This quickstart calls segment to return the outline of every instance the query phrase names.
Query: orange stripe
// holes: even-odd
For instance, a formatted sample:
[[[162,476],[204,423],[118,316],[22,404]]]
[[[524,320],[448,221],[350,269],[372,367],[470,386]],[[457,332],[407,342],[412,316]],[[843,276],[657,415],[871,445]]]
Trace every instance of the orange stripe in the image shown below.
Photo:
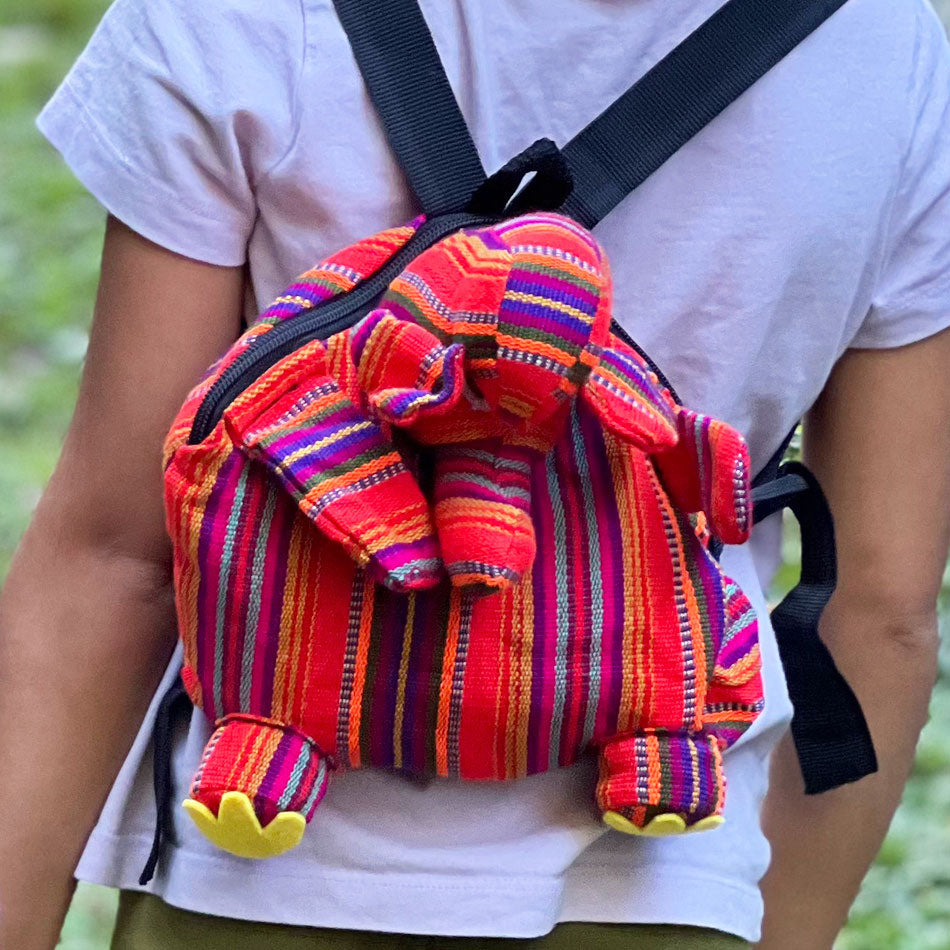
[[[662,776],[659,746],[659,741],[656,735],[651,734],[646,737],[648,779],[648,803],[657,804],[660,800],[662,789]]]
[[[532,680],[532,661],[534,625],[533,587],[530,568],[523,577],[517,588],[522,594],[521,600],[523,613],[521,642],[519,646],[519,652],[521,668],[519,678],[520,699],[517,717],[518,734],[517,739],[517,766],[515,777],[524,777],[527,773],[527,735],[529,722]]]
[[[451,697],[451,691],[460,630],[461,612],[461,593],[454,587],[450,595],[448,626],[442,665],[439,695],[439,703],[435,739],[436,765],[437,775],[448,776],[448,731]]]
[[[529,352],[546,357],[568,368],[576,364],[576,357],[555,346],[544,342],[506,334],[498,333],[497,338],[499,347],[507,347]]]
[[[300,521],[296,517],[292,523],[290,541],[287,558],[287,571],[282,598],[278,645],[274,676],[273,709],[279,717],[287,719],[292,696],[287,697],[288,681],[288,661],[291,669],[291,684],[296,680],[296,671],[299,649],[295,649],[292,634],[299,624],[300,590],[301,578],[307,576],[307,565],[302,562]]]
[[[334,478],[323,481],[317,486],[310,490],[300,503],[301,509],[308,514],[315,506],[322,496],[335,489],[348,487],[361,480],[401,461],[401,457],[397,451],[393,451],[378,459],[369,461],[358,468]]]
[[[397,681],[397,694],[395,708],[393,735],[393,751],[394,759],[393,764],[395,769],[401,769],[403,764],[402,740],[408,667],[411,653],[412,635],[415,621],[416,599],[415,595],[409,595],[406,621],[403,632],[403,639]]]
[[[635,491],[629,459],[629,449],[605,432],[605,442],[621,527],[621,554],[623,593],[622,664],[621,691],[618,709],[617,732],[623,734],[639,725],[642,709],[642,695],[640,689],[642,670],[637,655],[637,670],[633,670],[634,644],[643,639],[641,635],[643,628],[640,598],[635,597],[633,571],[628,569],[639,562],[637,519],[632,507]],[[634,687],[637,692],[636,719],[631,723]]]
[[[350,713],[348,727],[348,754],[351,767],[355,769],[361,766],[359,743],[363,695],[365,689],[367,662],[370,644],[373,610],[374,586],[370,583],[366,583],[363,590],[363,600],[354,675],[354,682],[350,702]]]

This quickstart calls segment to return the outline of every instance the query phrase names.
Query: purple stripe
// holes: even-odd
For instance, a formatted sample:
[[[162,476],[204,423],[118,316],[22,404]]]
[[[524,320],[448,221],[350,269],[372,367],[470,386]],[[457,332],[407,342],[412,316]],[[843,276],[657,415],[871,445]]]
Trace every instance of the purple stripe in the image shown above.
[[[684,538],[690,546],[694,565],[693,576],[698,575],[700,583],[697,593],[697,607],[701,615],[700,623],[708,631],[707,636],[713,655],[707,658],[707,670],[710,677],[716,661],[716,656],[721,646],[724,632],[725,610],[724,591],[721,573],[696,535],[692,532],[688,535]]]
[[[541,329],[563,338],[565,342],[581,348],[588,342],[591,330],[590,324],[546,305],[512,300],[505,298],[499,310],[499,329],[505,325],[535,329],[541,322]],[[555,334],[550,327],[545,327],[544,323],[553,324],[558,328]]]
[[[426,739],[427,687],[431,673],[432,657],[432,643],[434,639],[433,620],[443,616],[443,612],[435,608],[436,602],[446,595],[440,590],[435,590],[431,596],[417,597],[407,675],[402,732],[403,770],[418,774],[425,772],[426,760]]]
[[[593,291],[584,289],[554,273],[543,274],[514,267],[506,284],[506,291],[514,291],[535,294],[553,299],[589,313],[593,317],[599,302],[599,295]]]
[[[259,798],[268,798],[279,799],[283,792],[283,788],[276,788],[277,781],[286,758],[291,755],[296,759],[299,754],[301,741],[295,734],[285,731],[282,736],[275,751],[268,764],[267,770],[259,788],[258,794]]]
[[[380,322],[387,314],[387,309],[374,309],[351,330],[350,343],[350,353],[354,363],[358,366],[362,358],[364,349],[368,340]]]
[[[675,810],[691,813],[692,792],[694,788],[692,765],[692,759],[689,740],[679,741],[675,739],[670,744],[672,764],[671,774],[673,778],[674,789],[679,789],[678,802],[671,795],[671,800]],[[702,756],[697,754],[698,773],[700,781],[700,791],[702,788],[704,770],[702,766]],[[701,791],[699,801],[703,801],[704,797]]]
[[[714,792],[713,786],[714,778],[712,768],[712,757],[708,742],[696,742],[700,794],[699,798],[700,802],[709,802]]]
[[[377,610],[381,611],[381,621],[378,632],[380,638],[378,660],[374,684],[367,684],[367,691],[372,690],[371,709],[363,711],[371,716],[370,735],[370,744],[373,766],[391,770],[394,766],[393,737],[398,686],[399,661],[408,611],[408,597],[404,596],[381,598],[377,596]]]
[[[195,566],[201,565],[202,569],[198,571],[196,654],[197,668],[194,672],[200,677],[205,715],[213,722],[216,717],[214,706],[214,651],[217,621],[217,602],[219,582],[221,548],[217,544],[212,555],[212,535],[219,520],[227,521],[230,510],[222,511],[219,519],[219,508],[223,502],[233,502],[235,487],[246,460],[239,451],[233,450],[220,468],[202,517]]]
[[[265,437],[263,443],[266,451],[274,457],[283,459],[297,452],[311,447],[317,442],[332,436],[349,425],[368,421],[348,406],[346,411],[337,412],[318,423],[312,420],[302,419],[294,425],[285,422],[279,437]],[[357,430],[319,448],[319,457],[327,467],[346,461],[348,457],[382,441],[383,437],[378,425],[374,424]]]
[[[573,635],[568,638],[566,653],[567,670],[558,758],[559,765],[567,764],[575,758],[576,750],[570,745],[583,730],[583,714],[588,690],[586,681],[591,623],[590,616],[589,571],[584,568],[589,562],[584,522],[583,499],[579,481],[583,477],[577,468],[572,437],[567,436],[554,447],[558,470],[558,485],[564,511],[565,529],[565,556],[566,592],[570,599],[567,605],[567,613],[574,631],[584,631],[582,636]],[[576,601],[575,596],[579,587],[583,591],[581,603]],[[576,673],[579,666],[583,672],[580,685]]]
[[[397,318],[412,323],[418,323],[417,316],[395,298],[387,295],[384,300],[386,309]]]
[[[399,554],[399,561],[411,560],[421,557],[427,558],[433,555],[433,540],[431,536],[427,535],[412,541],[402,542],[395,542],[379,550],[377,557],[385,557],[389,563],[394,555]]]

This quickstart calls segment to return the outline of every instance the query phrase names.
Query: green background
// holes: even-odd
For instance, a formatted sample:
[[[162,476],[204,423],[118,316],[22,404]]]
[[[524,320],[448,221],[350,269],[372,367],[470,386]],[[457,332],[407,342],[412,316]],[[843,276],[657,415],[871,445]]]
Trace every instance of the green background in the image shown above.
[[[54,463],[75,396],[93,303],[104,216],[101,208],[88,196],[33,126],[35,116],[82,47],[107,4],[102,0],[3,0],[0,15],[0,499],[0,577],[4,573],[14,547]],[[838,950],[949,950],[950,938],[950,649],[943,649],[941,678],[932,703],[932,716],[921,743],[914,774],[885,845],[864,886]],[[105,950],[116,904],[113,891],[81,884],[64,928],[61,945],[69,950]],[[940,0],[941,11],[950,22],[950,0]],[[945,612],[950,603],[945,589]]]

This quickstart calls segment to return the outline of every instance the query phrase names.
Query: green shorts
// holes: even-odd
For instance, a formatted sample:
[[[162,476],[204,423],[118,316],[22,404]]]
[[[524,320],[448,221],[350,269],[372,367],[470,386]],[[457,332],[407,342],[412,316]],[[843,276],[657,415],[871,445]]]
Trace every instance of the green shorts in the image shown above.
[[[185,911],[166,904],[154,896],[126,891],[121,894],[112,950],[239,950],[263,948],[267,950],[483,950],[547,950],[587,948],[591,950],[746,950],[752,945],[738,937],[706,929],[661,925],[569,923],[560,924],[547,936],[527,939],[503,938],[450,938],[289,926],[238,921]]]

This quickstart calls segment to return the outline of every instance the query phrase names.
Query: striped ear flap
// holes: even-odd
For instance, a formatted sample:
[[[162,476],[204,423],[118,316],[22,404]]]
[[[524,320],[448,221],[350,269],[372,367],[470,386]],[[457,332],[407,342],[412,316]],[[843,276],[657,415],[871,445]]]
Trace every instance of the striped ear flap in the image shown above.
[[[447,413],[455,406],[462,394],[465,382],[464,365],[465,350],[462,344],[445,345],[427,330],[413,322],[398,318],[386,309],[376,309],[350,331],[350,352],[361,396],[367,400],[373,414],[382,420],[401,427],[409,427],[422,418],[431,420]]]
[[[352,390],[352,365],[332,373],[326,344],[315,340],[274,365],[243,398],[225,411],[225,423],[234,442],[251,458],[262,464],[324,535],[338,543],[378,581],[396,592],[431,588],[445,576],[430,508],[407,464],[392,441],[388,427],[369,414],[347,394]],[[341,340],[330,340],[330,345],[338,354]]]
[[[679,440],[673,449],[654,455],[654,462],[674,504],[686,512],[706,512],[712,533],[726,544],[741,544],[747,540],[751,529],[750,466],[748,450],[744,439],[735,429],[723,422],[682,407],[677,407],[676,418]]]
[[[635,352],[618,347],[603,349],[590,344],[587,351],[597,359],[581,391],[581,396],[593,410],[605,428],[620,439],[649,454],[672,448],[679,438],[673,408],[664,395],[654,375]]]

